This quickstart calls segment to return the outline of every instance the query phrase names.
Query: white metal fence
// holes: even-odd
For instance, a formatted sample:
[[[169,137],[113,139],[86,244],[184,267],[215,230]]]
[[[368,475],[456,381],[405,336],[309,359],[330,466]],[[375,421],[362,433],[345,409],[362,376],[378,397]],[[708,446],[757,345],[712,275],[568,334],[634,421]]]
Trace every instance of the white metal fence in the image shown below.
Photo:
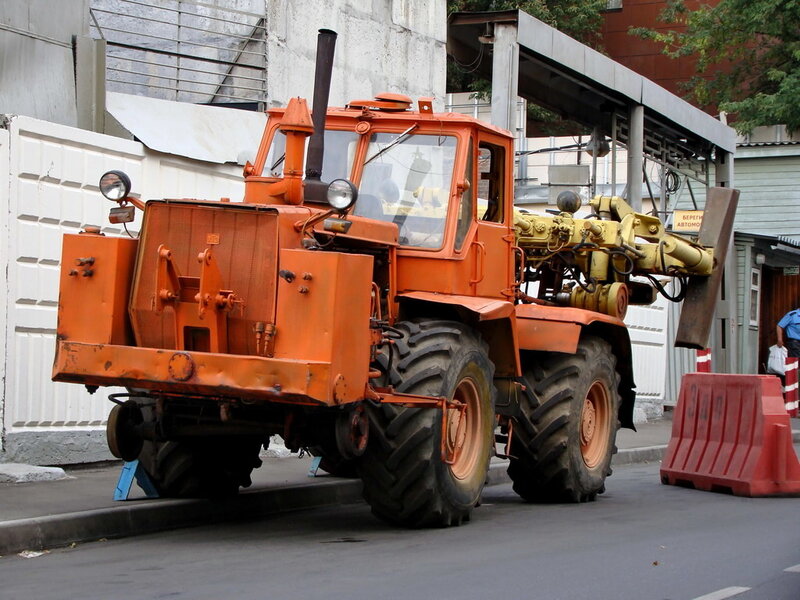
[[[96,185],[101,174],[110,169],[122,169],[132,177],[134,191],[146,199],[156,197],[241,198],[244,190],[240,167],[203,163],[149,151],[140,143],[23,117],[10,117],[0,135],[0,286],[0,371],[0,410],[2,415],[4,452],[13,452],[15,438],[28,433],[71,433],[102,428],[111,405],[107,400],[108,389],[89,396],[82,386],[50,382],[54,350],[62,234],[76,233],[86,225],[101,226],[104,233],[115,235],[125,234],[106,220],[110,204],[100,194]],[[65,449],[57,459],[15,455],[13,459],[34,462],[75,462]],[[43,445],[60,443],[57,436]],[[138,229],[136,222],[129,229]]]

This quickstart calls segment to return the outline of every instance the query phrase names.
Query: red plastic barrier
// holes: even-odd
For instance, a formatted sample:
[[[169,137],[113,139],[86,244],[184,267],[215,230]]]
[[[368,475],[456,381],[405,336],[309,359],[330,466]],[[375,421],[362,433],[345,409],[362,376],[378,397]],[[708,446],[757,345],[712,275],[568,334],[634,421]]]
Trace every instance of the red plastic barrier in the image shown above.
[[[785,361],[785,381],[783,390],[784,394],[785,408],[790,417],[798,417],[798,358],[794,357],[788,357]]]
[[[690,487],[708,491],[728,492],[740,496],[774,496],[800,495],[800,464],[794,451],[789,417],[785,409],[779,378],[773,376],[690,373],[683,377],[680,395],[675,411],[671,438],[661,468],[662,483]]]
[[[710,373],[712,369],[711,368],[711,349],[707,349],[701,350],[696,350],[696,371],[702,373]]]

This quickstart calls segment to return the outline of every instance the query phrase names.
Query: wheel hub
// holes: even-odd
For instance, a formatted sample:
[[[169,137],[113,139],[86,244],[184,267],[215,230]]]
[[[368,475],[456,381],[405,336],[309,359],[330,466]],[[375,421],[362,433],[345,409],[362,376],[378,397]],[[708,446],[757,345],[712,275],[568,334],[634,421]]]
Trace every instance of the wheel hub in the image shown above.
[[[588,468],[595,468],[603,462],[609,449],[611,428],[611,424],[614,417],[611,413],[611,402],[607,388],[601,381],[595,381],[588,390],[583,403],[580,420],[580,435],[581,455]]]
[[[354,407],[351,411],[344,413],[337,419],[335,433],[337,448],[342,457],[348,459],[355,458],[363,455],[367,445],[369,433],[369,422],[365,411],[363,405],[359,404]]]
[[[448,409],[447,439],[448,451],[454,455],[463,447],[466,437],[466,419],[461,409]]]
[[[584,445],[591,443],[595,433],[596,425],[596,411],[594,406],[591,401],[587,398],[584,403],[581,426],[581,443]]]
[[[132,461],[138,458],[143,446],[143,439],[140,434],[139,427],[144,420],[141,409],[133,399],[114,406],[108,417],[106,430],[108,447],[113,455],[126,461]]]
[[[479,461],[481,444],[480,435],[481,430],[480,415],[480,396],[474,382],[470,378],[466,378],[458,384],[452,400],[458,403],[455,408],[448,408],[445,418],[446,431],[444,437],[445,461],[449,464],[452,475],[458,479],[466,479],[471,476]]]

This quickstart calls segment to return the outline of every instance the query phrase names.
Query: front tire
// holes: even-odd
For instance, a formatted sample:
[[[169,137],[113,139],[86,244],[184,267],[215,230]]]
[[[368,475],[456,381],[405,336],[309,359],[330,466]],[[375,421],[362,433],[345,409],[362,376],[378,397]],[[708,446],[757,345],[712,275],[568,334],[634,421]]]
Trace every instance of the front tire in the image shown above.
[[[534,394],[522,396],[519,413],[512,421],[511,460],[508,470],[515,491],[528,502],[581,502],[594,500],[605,488],[605,478],[611,474],[610,462],[614,452],[620,402],[619,387],[620,378],[616,368],[616,359],[609,344],[599,338],[589,336],[582,339],[575,354],[545,353],[530,354],[526,366],[526,378]]]
[[[394,386],[397,392],[455,399],[465,405],[465,410],[447,409],[447,436],[442,445],[442,411],[438,409],[404,408],[396,405],[380,404],[369,406],[370,434],[366,451],[359,462],[359,472],[364,485],[364,496],[376,516],[390,523],[410,527],[449,526],[468,520],[472,510],[479,500],[486,478],[493,443],[495,390],[493,384],[494,364],[489,360],[485,344],[475,332],[459,322],[432,320],[397,323],[396,328],[401,334],[391,355],[386,349],[380,358],[388,383]],[[442,447],[452,459],[450,465],[442,457]]]

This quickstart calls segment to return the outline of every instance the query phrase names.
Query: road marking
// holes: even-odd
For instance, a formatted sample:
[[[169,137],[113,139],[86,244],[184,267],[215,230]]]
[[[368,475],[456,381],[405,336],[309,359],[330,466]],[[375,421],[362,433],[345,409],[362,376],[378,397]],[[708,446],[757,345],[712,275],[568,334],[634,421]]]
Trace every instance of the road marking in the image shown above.
[[[694,600],[723,600],[740,594],[750,590],[752,588],[746,587],[741,587],[733,586],[716,591],[693,599]]]
[[[785,568],[783,572],[787,572],[800,573],[800,564]]]

